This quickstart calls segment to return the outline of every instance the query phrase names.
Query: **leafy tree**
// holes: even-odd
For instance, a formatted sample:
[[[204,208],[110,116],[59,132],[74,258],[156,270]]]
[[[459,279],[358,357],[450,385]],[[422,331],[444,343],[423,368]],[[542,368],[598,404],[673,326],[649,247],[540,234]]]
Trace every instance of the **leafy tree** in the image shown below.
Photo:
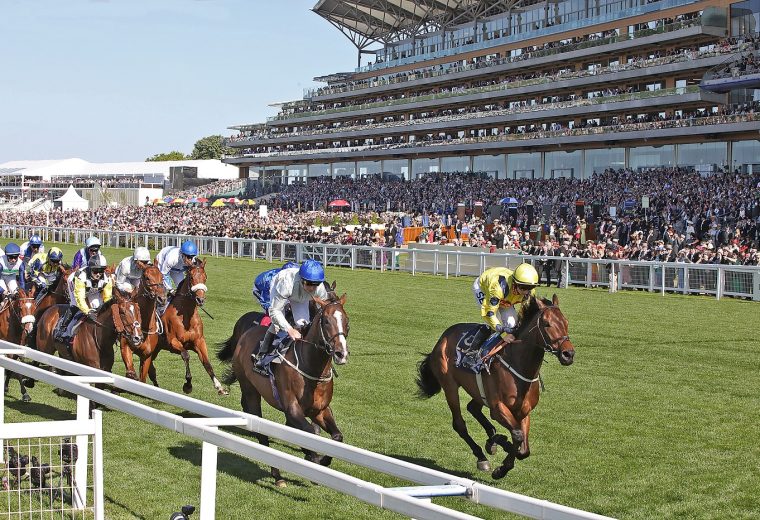
[[[184,160],[188,158],[181,152],[177,151],[173,151],[168,153],[162,153],[156,154],[146,159],[147,162],[174,161]]]
[[[224,146],[224,138],[220,135],[212,135],[200,139],[195,143],[193,151],[190,156],[190,158],[195,160],[210,159],[221,159],[223,154],[231,154],[235,152],[232,149]]]

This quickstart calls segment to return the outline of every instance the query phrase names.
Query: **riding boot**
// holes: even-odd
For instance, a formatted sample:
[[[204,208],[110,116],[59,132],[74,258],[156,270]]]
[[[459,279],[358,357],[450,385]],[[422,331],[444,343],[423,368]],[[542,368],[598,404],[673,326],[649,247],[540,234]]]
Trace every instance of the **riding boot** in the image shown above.
[[[264,338],[262,339],[257,353],[253,357],[255,362],[254,369],[258,372],[264,372],[265,368],[263,364],[264,359],[271,351],[276,334],[274,331],[268,329],[265,334]]]
[[[67,343],[70,338],[67,335],[68,330],[68,326],[70,322],[73,317],[75,311],[71,306],[66,309],[65,313],[59,322],[57,327],[54,333],[54,338],[58,341],[62,343]]]

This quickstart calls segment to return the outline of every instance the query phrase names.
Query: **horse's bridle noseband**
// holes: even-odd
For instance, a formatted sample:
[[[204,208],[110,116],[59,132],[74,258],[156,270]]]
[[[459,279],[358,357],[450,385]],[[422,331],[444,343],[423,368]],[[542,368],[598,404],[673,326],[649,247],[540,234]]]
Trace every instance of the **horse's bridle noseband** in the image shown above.
[[[536,324],[527,332],[531,332],[537,328],[544,343],[542,347],[545,352],[558,357],[561,353],[561,348],[565,342],[569,342],[569,336],[565,335],[555,339],[549,338],[543,326],[543,314],[548,310],[557,307],[552,305],[543,308],[537,316]]]
[[[346,332],[340,331],[328,338],[324,332],[325,318],[324,320],[325,310],[332,305],[340,305],[340,302],[330,302],[319,310],[318,314],[319,316],[319,323],[320,339],[316,343],[308,341],[302,338],[301,341],[311,344],[320,349],[324,350],[329,356],[333,355],[335,351],[334,340],[339,337],[342,336],[347,339],[348,335],[348,326]]]

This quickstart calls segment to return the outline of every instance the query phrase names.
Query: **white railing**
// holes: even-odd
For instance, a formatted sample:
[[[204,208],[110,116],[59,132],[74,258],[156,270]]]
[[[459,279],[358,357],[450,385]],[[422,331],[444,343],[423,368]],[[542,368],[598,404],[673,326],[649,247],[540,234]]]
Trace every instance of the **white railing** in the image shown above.
[[[184,240],[191,240],[197,244],[200,254],[273,262],[302,261],[307,258],[319,259],[325,266],[409,272],[414,275],[420,273],[448,276],[477,276],[488,267],[499,266],[515,267],[523,262],[532,262],[541,273],[541,261],[552,261],[556,266],[552,269],[554,281],[562,273],[562,284],[590,287],[610,287],[610,279],[616,280],[613,289],[641,289],[654,292],[711,295],[719,299],[725,296],[739,297],[760,301],[760,266],[736,266],[716,264],[697,264],[560,257],[542,257],[522,255],[517,253],[490,253],[476,248],[456,248],[445,246],[428,246],[424,249],[414,244],[408,248],[387,248],[330,244],[300,243],[249,239],[102,230],[1,225],[2,238],[23,241],[36,232],[45,241],[83,244],[86,238],[93,235],[98,237],[104,246],[132,248],[142,246],[155,250],[168,246],[179,246]]]
[[[146,421],[203,441],[202,456],[200,520],[212,520],[215,516],[217,451],[219,447],[355,497],[370,504],[418,519],[473,519],[477,517],[428,502],[414,497],[460,496],[479,504],[533,518],[564,520],[584,519],[601,520],[607,517],[498,489],[483,484],[341,443],[254,416],[195,399],[0,340],[0,367],[49,384]],[[383,473],[425,486],[408,488],[388,488],[350,476],[259,444],[251,440],[219,430],[218,426],[237,426]],[[91,378],[107,377],[115,388],[188,411],[201,417],[187,418],[152,407],[100,389],[81,384],[76,377],[59,375],[1,355],[16,354],[75,375]],[[0,419],[3,405],[0,401]]]

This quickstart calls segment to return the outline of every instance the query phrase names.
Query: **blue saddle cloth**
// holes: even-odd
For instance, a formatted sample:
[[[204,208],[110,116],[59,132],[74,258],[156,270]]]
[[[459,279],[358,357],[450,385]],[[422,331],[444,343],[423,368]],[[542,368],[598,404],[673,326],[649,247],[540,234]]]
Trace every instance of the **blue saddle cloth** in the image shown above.
[[[263,375],[270,377],[270,378],[274,376],[272,363],[277,364],[281,362],[280,356],[284,356],[293,343],[283,330],[274,341],[275,342],[274,347],[270,353],[265,356],[262,361],[262,365],[264,369]]]
[[[456,348],[456,367],[476,374],[485,370],[487,373],[494,358],[492,357],[484,362],[482,360],[488,353],[490,349],[485,345],[485,341],[490,335],[490,329],[486,326],[481,325],[473,327],[465,332],[457,343]]]

